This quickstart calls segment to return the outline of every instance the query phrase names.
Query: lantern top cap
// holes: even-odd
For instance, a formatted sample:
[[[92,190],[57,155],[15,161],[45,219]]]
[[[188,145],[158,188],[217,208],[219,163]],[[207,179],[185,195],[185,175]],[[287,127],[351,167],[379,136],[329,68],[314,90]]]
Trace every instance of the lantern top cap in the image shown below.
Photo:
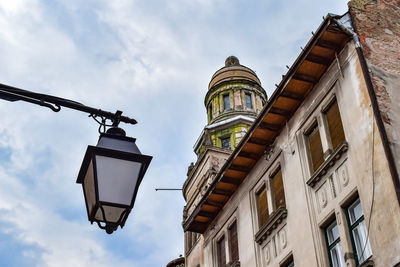
[[[111,127],[113,128],[109,128],[106,132],[108,134],[120,136],[126,136],[126,132],[121,128],[117,127]]]

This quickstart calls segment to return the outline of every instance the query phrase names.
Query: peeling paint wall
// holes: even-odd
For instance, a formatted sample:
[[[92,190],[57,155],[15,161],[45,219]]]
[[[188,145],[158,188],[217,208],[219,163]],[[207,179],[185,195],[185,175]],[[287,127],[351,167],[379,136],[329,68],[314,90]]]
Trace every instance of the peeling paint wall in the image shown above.
[[[354,26],[360,39],[361,47],[367,62],[372,82],[377,99],[383,122],[387,133],[390,146],[396,164],[397,172],[400,171],[400,0],[379,0],[377,1],[350,1],[349,6]]]

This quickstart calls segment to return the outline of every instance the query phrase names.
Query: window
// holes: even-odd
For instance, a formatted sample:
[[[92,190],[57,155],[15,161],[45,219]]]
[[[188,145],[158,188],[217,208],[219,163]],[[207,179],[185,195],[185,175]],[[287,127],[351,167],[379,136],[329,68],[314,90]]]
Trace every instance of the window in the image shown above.
[[[280,207],[285,207],[285,199],[283,183],[282,177],[282,173],[280,167],[274,174],[271,179],[272,179],[272,181],[274,200],[275,209],[277,209]]]
[[[325,111],[325,115],[329,131],[329,132],[332,148],[334,150],[338,147],[340,143],[341,143],[346,140],[345,139],[343,127],[339,111],[338,103],[337,103],[336,99],[334,99]]]
[[[309,152],[311,160],[312,170],[314,172],[319,168],[324,161],[323,151],[320,134],[318,124],[316,121],[315,124],[310,128],[306,134],[307,136]]]
[[[294,267],[295,266],[293,260],[291,261],[285,265],[281,267]]]
[[[222,236],[217,243],[217,259],[218,267],[224,267],[226,266],[226,262],[225,245],[225,238],[226,237]]]
[[[232,266],[236,266],[240,265],[239,258],[238,238],[237,219],[235,214],[233,214],[230,219],[227,220],[221,228],[219,232],[215,237],[213,241],[213,254],[212,252],[214,262],[213,266],[222,267]]]
[[[280,166],[276,167],[278,168],[272,169],[275,171],[270,172],[269,179],[267,179],[261,187],[257,190],[255,195],[256,197],[257,212],[259,224],[260,228],[266,224],[272,213],[282,207],[285,207],[286,205],[282,173]],[[268,204],[268,200],[272,202]],[[265,182],[268,183],[266,187]]]
[[[347,210],[347,214],[349,223],[350,232],[352,240],[353,248],[355,251],[355,257],[357,265],[361,264],[367,260],[372,254],[372,253],[368,236],[367,229],[362,210],[361,204],[359,199],[358,199],[351,204]]]
[[[226,110],[230,109],[230,99],[229,94],[225,94],[227,95],[223,95],[223,98],[224,110]]]
[[[226,137],[228,138],[222,138],[221,140],[222,148],[224,149],[231,150],[231,146],[230,137]]]
[[[187,231],[186,233],[185,231],[186,241],[186,252],[189,252],[195,245],[200,236],[200,234],[198,233]]]
[[[239,260],[238,239],[237,232],[237,227],[236,220],[230,227],[228,230],[229,236],[229,241],[230,259],[231,263],[235,262]]]
[[[294,264],[293,256],[291,255],[284,263],[279,266],[282,267],[292,267],[296,266]]]
[[[211,103],[208,108],[209,112],[209,114],[210,122],[213,118],[212,107],[212,103]]]
[[[256,197],[257,199],[257,203],[258,215],[259,223],[260,227],[264,225],[267,221],[269,217],[268,203],[267,198],[267,193],[265,185],[264,185],[262,189],[258,192]]]
[[[315,116],[317,117],[309,128],[305,133],[305,145],[307,146],[307,150],[311,172],[312,175],[316,173],[318,174],[323,168],[327,168],[328,163],[324,164],[325,160],[329,160],[333,159],[332,155],[336,156],[335,162],[346,150],[347,146],[341,117],[340,116],[339,107],[336,98],[331,98],[322,105],[326,106]]]
[[[246,108],[251,109],[252,109],[252,107],[251,94],[249,93],[245,93],[245,96]]]
[[[345,267],[344,259],[341,245],[340,240],[339,233],[336,221],[335,219],[325,230],[326,238],[327,242],[329,259],[331,267]]]

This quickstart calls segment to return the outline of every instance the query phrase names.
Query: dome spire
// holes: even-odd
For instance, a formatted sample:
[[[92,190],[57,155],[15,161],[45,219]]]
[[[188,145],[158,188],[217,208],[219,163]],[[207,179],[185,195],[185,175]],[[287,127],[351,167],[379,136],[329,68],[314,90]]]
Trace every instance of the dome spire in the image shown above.
[[[229,56],[225,61],[225,67],[233,66],[236,65],[240,65],[239,60],[238,58],[232,55],[233,56]]]

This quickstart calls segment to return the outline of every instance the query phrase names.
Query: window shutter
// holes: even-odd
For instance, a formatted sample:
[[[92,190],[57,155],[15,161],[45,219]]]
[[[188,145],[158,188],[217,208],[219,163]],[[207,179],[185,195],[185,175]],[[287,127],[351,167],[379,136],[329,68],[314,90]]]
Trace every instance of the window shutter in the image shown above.
[[[265,224],[269,217],[268,204],[267,199],[266,188],[264,187],[257,195],[258,208],[258,212],[259,218],[260,227],[264,225]]]
[[[309,147],[312,163],[313,171],[316,171],[321,165],[324,161],[322,145],[319,130],[317,123],[315,126],[308,135]]]
[[[225,239],[223,236],[217,243],[217,249],[218,263],[218,267],[225,267],[226,265],[226,261],[225,244]]]
[[[231,261],[234,262],[239,260],[238,244],[237,227],[236,220],[229,230],[229,237],[230,249]]]
[[[275,207],[276,209],[280,207],[285,207],[286,203],[285,204],[284,185],[283,187],[282,173],[280,167],[279,169],[274,175],[272,179],[273,185],[274,199],[275,203]]]
[[[326,111],[326,119],[327,119],[330,136],[333,150],[334,149],[336,149],[339,144],[345,140],[345,137],[341,119],[340,115],[337,101],[335,100],[329,107]]]

